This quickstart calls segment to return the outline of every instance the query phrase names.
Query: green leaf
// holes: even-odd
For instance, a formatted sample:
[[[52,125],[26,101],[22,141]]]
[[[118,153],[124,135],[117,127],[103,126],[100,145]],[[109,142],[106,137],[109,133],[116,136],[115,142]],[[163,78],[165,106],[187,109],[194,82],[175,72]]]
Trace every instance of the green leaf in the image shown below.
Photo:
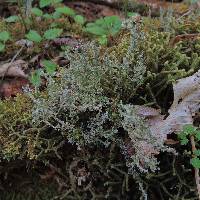
[[[35,87],[39,87],[41,84],[41,75],[39,74],[41,74],[40,70],[35,70],[37,71],[32,72],[30,79],[30,81]]]
[[[39,17],[43,16],[43,11],[40,9],[36,7],[34,8],[32,8],[31,11],[33,14]]]
[[[34,42],[39,43],[42,41],[42,38],[39,33],[36,33],[38,32],[34,30],[30,30],[28,34],[26,34],[26,38],[29,40]]]
[[[61,17],[61,13],[60,13],[56,11],[56,12],[53,13],[52,16],[53,19],[59,19]]]
[[[60,36],[61,35],[63,30],[62,29],[52,28],[53,29],[48,29],[50,30],[45,31],[44,36],[45,39],[49,40],[54,39]]]
[[[89,25],[91,26],[86,26],[86,28],[84,30],[87,32],[98,36],[107,35],[107,31],[104,29],[100,27],[95,25],[93,26]]]
[[[5,49],[5,44],[4,44],[0,42],[0,52],[3,52]]]
[[[103,45],[107,45],[108,41],[107,37],[108,36],[104,35],[98,38],[98,40],[99,44]]]
[[[109,34],[113,35],[117,34],[120,30],[122,26],[122,22],[118,16],[109,16],[104,18],[105,24],[109,30]]]
[[[186,138],[181,139],[180,143],[181,141],[181,145],[185,145],[188,144],[189,140],[185,137]]]
[[[47,13],[42,16],[47,19],[52,19],[53,17],[53,15]]]
[[[200,131],[195,130],[197,131],[195,131],[195,136],[198,141],[200,140]]]
[[[118,33],[122,26],[122,23],[119,17],[117,16],[111,16],[107,17],[101,18],[97,20],[93,23],[88,23],[86,26],[85,31],[98,36],[108,35],[112,35],[113,36],[117,33]]]
[[[185,135],[189,135],[194,134],[194,133],[196,129],[197,128],[192,125],[188,124],[189,125],[185,125],[183,128],[183,131],[187,134]]]
[[[74,21],[79,24],[83,25],[84,24],[86,20],[85,19],[82,15],[77,15],[74,17]]]
[[[51,23],[50,27],[53,28],[57,27],[58,25],[59,27],[59,23],[55,22],[52,22],[54,23]]]
[[[196,156],[200,156],[200,150],[198,149],[199,150],[195,150],[194,153]]]
[[[7,31],[2,31],[4,32],[0,32],[0,41],[4,42],[4,43],[10,39],[10,33]]]
[[[12,16],[11,16],[5,19],[5,20],[7,23],[11,23],[19,21],[19,17],[15,15],[14,15]]]
[[[54,4],[60,3],[64,0],[54,0],[53,3]]]
[[[178,134],[178,138],[180,139],[181,145],[186,145],[189,141],[187,138],[187,134],[186,136],[185,132],[182,132]]]
[[[40,8],[43,8],[50,5],[52,2],[52,0],[40,0],[39,3]]]
[[[190,161],[190,162],[193,166],[195,168],[200,168],[200,159],[196,157],[194,159],[193,157]]]
[[[139,16],[139,14],[135,12],[128,12],[127,15],[128,17]]]
[[[56,8],[56,12],[70,16],[74,16],[75,15],[75,11],[72,9],[66,6],[62,7]]]
[[[49,60],[43,60],[42,63],[42,65],[44,65],[46,71],[49,75],[53,75],[56,70],[57,66],[57,64]]]

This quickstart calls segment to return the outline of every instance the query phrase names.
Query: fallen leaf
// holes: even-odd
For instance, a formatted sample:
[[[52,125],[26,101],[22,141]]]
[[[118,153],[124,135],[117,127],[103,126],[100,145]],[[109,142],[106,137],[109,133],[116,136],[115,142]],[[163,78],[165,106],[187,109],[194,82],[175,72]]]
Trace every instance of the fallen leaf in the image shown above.
[[[19,78],[18,79],[3,81],[2,85],[1,83],[0,86],[0,96],[4,97],[2,98],[7,98],[11,97],[16,96],[17,93],[21,93],[23,92],[22,90],[23,86],[27,85],[28,84],[28,80],[27,79]]]
[[[193,124],[194,119],[193,118],[198,111],[199,113],[200,105],[200,70],[191,76],[184,78],[180,79],[174,84],[173,85],[174,95],[174,99],[173,103],[168,111],[169,115],[166,119],[162,119],[165,117],[156,110],[153,110],[153,108],[146,107],[144,106],[136,106],[136,108],[138,107],[138,114],[141,115],[146,118],[146,121],[149,126],[152,133],[155,137],[159,137],[163,142],[166,141],[167,137],[168,134],[175,133],[181,131],[184,125],[189,124]]]
[[[67,5],[76,11],[80,14],[86,17],[88,21],[93,21],[101,17],[110,16],[114,15],[123,16],[123,13],[117,9],[115,8],[119,8],[118,3],[117,1],[107,2],[107,1],[96,3],[98,2],[90,2],[84,1],[86,2],[80,1],[76,1],[78,2],[70,2],[65,5]],[[121,2],[120,4],[122,4]],[[112,6],[109,6],[110,5]]]
[[[160,115],[160,110],[159,110],[149,107],[144,106],[136,105],[135,108],[138,115],[145,117],[157,116]]]
[[[169,116],[164,120],[164,123],[162,131],[168,134],[182,130],[182,127],[187,124],[193,124],[193,117],[195,113],[199,111],[200,107],[200,70],[194,74],[193,75],[179,80],[173,85],[174,95],[174,99],[173,103],[168,112],[169,112]]]
[[[25,61],[21,60],[18,60],[16,61],[4,64],[0,66],[0,77],[5,77],[7,76],[12,77],[16,77],[27,78],[27,76],[22,69],[27,68],[27,63]]]
[[[160,114],[160,110],[158,109],[150,108],[152,107],[142,106],[136,105],[135,107],[138,115],[145,118],[146,120],[147,125],[148,125],[153,136],[157,138],[159,140],[163,142],[167,139],[167,135],[160,131],[160,130],[162,127],[164,122],[163,117],[164,119],[164,116]]]
[[[20,40],[16,42],[15,41],[15,45],[23,47],[21,46],[24,46],[29,47],[27,48],[33,47],[33,42],[29,40],[23,39],[22,39]]]

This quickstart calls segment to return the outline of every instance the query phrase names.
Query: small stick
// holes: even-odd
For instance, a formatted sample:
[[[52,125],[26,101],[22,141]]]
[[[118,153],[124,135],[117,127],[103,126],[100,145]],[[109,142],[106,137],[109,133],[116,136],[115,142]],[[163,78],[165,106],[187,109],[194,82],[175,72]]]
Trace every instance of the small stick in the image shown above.
[[[25,46],[24,44],[17,52],[13,57],[11,60],[9,64],[10,64],[10,65],[7,69],[2,77],[1,81],[3,81],[3,80],[5,76],[5,75],[8,71],[11,66],[11,64],[12,64],[21,52]]]
[[[198,196],[199,200],[200,200],[200,184],[199,169],[198,168],[194,168],[195,172],[195,179],[197,188]],[[195,142],[194,137],[195,136],[191,136],[190,139],[192,147],[192,153],[193,151],[193,155],[196,150]]]

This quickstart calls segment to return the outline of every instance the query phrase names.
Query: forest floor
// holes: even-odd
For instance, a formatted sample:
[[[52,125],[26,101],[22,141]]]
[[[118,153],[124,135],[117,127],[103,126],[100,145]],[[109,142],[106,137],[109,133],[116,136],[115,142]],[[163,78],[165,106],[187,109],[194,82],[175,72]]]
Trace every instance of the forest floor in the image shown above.
[[[60,199],[91,200],[102,199],[137,200],[141,199],[158,200],[196,200],[200,198],[200,180],[199,176],[200,160],[200,141],[199,123],[200,117],[200,79],[200,6],[199,1],[181,1],[173,2],[161,0],[143,0],[119,1],[115,0],[61,1],[46,0],[34,1],[32,10],[20,2],[5,2],[0,0],[0,200],[47,200]],[[70,104],[62,103],[62,98]],[[151,134],[145,132],[147,126]]]

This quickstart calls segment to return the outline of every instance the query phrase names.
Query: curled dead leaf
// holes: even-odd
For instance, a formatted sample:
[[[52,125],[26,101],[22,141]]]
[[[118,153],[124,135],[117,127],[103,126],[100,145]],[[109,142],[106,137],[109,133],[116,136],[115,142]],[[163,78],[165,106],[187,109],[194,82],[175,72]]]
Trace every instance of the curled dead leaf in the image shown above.
[[[28,68],[27,67],[27,63],[25,61],[21,60],[18,60],[16,61],[4,64],[0,66],[0,77],[4,77],[7,76],[12,77],[16,77],[27,78],[27,76],[22,69]]]
[[[187,124],[193,124],[193,117],[195,113],[199,111],[200,107],[200,70],[194,74],[193,75],[179,80],[173,85],[174,95],[174,101],[168,112],[169,112],[169,116],[164,120],[164,123],[162,131],[168,134],[182,130],[182,127]]]
[[[174,100],[168,112],[169,114],[165,120],[163,115],[159,114],[158,110],[151,108],[143,106],[136,106],[138,109],[138,114],[146,118],[146,122],[150,129],[153,135],[163,141],[163,142],[167,140],[167,135],[172,133],[181,131],[184,125],[189,124],[193,124],[193,117],[195,113],[199,112],[200,106],[200,70],[191,76],[178,80],[177,83],[173,84],[174,96]]]

